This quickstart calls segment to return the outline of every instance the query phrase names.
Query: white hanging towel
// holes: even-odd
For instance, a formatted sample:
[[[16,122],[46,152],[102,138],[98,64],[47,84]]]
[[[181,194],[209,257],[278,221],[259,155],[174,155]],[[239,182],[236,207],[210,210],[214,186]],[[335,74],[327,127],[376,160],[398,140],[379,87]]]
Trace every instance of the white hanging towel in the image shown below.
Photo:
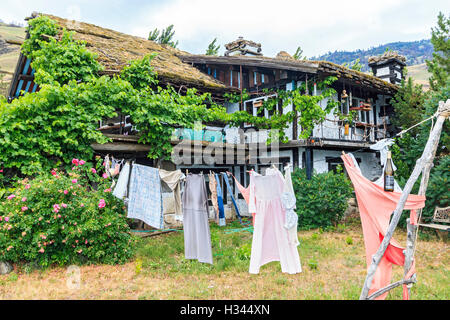
[[[122,200],[123,200],[123,198],[127,196],[127,187],[129,179],[130,167],[129,163],[127,161],[120,173],[118,180],[113,192],[113,195]]]

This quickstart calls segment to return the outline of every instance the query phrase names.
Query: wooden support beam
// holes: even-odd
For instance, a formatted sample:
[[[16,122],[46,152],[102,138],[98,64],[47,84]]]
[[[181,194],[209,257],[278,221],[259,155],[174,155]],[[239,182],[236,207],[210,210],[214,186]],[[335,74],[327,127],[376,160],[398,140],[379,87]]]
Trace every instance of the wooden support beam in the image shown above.
[[[414,246],[416,235],[417,230],[417,226],[416,225],[412,225],[410,220],[408,217],[407,222],[407,237],[406,248],[404,251],[405,258],[404,269],[404,281],[413,264],[414,256]],[[410,290],[412,285],[412,283],[411,283],[407,285],[408,293],[409,294],[410,294]]]
[[[392,237],[401,215],[407,199],[411,191],[414,184],[426,165],[433,161],[434,157],[433,152],[439,142],[440,136],[445,119],[450,116],[450,98],[445,103],[441,101],[439,105],[437,113],[438,113],[436,123],[432,129],[428,140],[421,157],[417,161],[413,171],[406,184],[392,216],[390,224],[382,241],[376,253],[372,257],[372,262],[368,270],[367,274],[360,296],[360,300],[366,300],[377,268],[387,248]]]
[[[404,284],[409,285],[416,282],[416,279],[415,274],[411,279],[403,280],[398,281],[387,286],[378,290],[368,297],[367,300],[373,300],[377,297],[399,286]]]

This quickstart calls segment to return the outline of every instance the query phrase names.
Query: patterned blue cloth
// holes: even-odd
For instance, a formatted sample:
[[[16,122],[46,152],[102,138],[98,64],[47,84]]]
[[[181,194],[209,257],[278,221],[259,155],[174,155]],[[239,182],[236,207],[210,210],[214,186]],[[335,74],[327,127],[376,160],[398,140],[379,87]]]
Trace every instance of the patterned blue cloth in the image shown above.
[[[226,173],[222,172],[222,175],[224,179],[229,193],[230,193],[232,201],[234,205],[236,212],[238,218],[241,223],[243,223],[242,222],[239,210],[232,191],[231,186],[230,186],[228,177]]]
[[[223,195],[222,190],[220,184],[220,180],[218,174],[215,174],[215,176],[217,183],[217,196],[218,200],[219,216],[219,226],[225,226],[226,224],[224,209],[223,199]]]
[[[151,167],[135,164],[133,164],[131,173],[129,189],[128,218],[138,219],[155,228],[159,229],[163,229],[164,225],[161,186],[161,181],[158,169]]]

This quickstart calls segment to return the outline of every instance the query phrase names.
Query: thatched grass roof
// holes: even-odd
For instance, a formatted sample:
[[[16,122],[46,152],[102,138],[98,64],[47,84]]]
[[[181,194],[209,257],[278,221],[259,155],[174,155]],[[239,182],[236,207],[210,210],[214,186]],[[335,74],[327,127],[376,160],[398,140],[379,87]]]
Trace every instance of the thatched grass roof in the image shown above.
[[[98,54],[98,60],[105,68],[105,73],[113,74],[118,72],[131,60],[138,59],[149,53],[156,52],[158,55],[153,59],[152,64],[158,74],[159,81],[166,84],[181,85],[191,87],[195,87],[202,91],[217,92],[217,93],[229,90],[234,90],[229,88],[224,84],[204,73],[187,63],[182,62],[176,55],[184,52],[166,45],[162,45],[152,41],[139,37],[126,34],[116,31],[91,24],[77,21],[64,19],[59,17],[47,14],[39,14],[47,16],[55,21],[62,27],[74,32],[74,39],[85,41],[87,49]]]
[[[316,74],[331,75],[337,76],[341,80],[346,80],[365,87],[371,88],[384,93],[393,94],[398,91],[398,86],[366,73],[354,70],[348,68],[331,62],[325,61],[300,60],[290,59],[283,53],[279,53],[276,58],[261,56],[247,56],[243,55],[229,56],[213,56],[188,54],[184,52],[178,56],[182,61],[191,63],[210,64],[231,64],[246,66],[269,68],[304,72]]]

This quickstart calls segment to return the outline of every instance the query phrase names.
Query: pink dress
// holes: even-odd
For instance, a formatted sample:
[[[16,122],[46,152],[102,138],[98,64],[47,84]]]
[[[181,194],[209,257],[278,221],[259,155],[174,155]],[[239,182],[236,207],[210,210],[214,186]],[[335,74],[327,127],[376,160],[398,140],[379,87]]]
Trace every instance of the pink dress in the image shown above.
[[[285,220],[285,211],[282,206],[281,199],[285,182],[281,172],[277,169],[266,169],[266,176],[259,175],[256,172],[251,175],[250,180],[249,212],[255,214],[254,228],[249,272],[255,274],[259,273],[260,266],[272,261],[280,261],[282,272],[292,274],[301,272],[301,265],[296,243],[290,240],[288,230],[284,228]]]

